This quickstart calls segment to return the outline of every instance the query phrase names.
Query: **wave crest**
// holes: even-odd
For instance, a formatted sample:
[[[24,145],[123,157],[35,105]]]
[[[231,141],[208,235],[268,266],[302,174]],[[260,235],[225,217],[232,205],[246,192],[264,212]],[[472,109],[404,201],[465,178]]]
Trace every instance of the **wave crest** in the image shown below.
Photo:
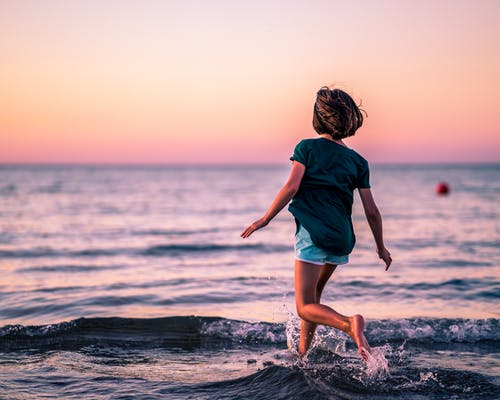
[[[175,316],[160,318],[122,318],[118,317],[100,318],[81,318],[61,323],[37,326],[9,325],[0,328],[0,349],[31,347],[57,347],[78,346],[98,342],[107,342],[119,346],[144,346],[149,347],[160,346],[189,348],[206,346],[257,345],[270,345],[284,347],[287,341],[285,323],[251,322],[233,320],[215,317]],[[371,343],[380,344],[391,342],[404,342],[425,344],[442,343],[475,343],[485,341],[500,341],[499,319],[434,319],[412,318],[410,319],[382,320],[368,321],[366,334]]]

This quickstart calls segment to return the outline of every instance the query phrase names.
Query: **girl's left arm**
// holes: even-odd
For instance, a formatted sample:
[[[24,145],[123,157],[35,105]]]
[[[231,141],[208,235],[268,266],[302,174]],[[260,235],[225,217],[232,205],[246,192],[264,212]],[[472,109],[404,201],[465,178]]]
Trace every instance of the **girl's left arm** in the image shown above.
[[[240,236],[243,238],[247,238],[255,231],[267,225],[290,201],[297,192],[301,181],[305,172],[305,166],[299,162],[294,161],[292,167],[288,180],[278,193],[271,205],[263,217],[255,221],[242,232]]]

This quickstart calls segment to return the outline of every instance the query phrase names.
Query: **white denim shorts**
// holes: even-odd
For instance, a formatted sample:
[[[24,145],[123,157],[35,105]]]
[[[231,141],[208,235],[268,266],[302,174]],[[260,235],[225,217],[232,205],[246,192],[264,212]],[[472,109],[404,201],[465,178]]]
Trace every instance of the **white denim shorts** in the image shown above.
[[[338,256],[330,254],[325,250],[318,247],[314,244],[308,231],[300,224],[296,234],[295,253],[295,259],[317,265],[331,264],[340,265],[349,263],[349,255]]]

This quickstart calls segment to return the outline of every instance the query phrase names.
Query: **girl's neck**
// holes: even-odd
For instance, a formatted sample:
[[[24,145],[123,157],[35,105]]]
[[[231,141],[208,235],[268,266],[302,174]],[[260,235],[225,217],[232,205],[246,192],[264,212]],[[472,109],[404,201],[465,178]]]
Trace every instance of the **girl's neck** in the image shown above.
[[[336,143],[345,147],[347,147],[345,143],[341,140],[337,140],[332,138],[330,135],[326,134],[321,134],[320,137],[321,137],[328,140]]]

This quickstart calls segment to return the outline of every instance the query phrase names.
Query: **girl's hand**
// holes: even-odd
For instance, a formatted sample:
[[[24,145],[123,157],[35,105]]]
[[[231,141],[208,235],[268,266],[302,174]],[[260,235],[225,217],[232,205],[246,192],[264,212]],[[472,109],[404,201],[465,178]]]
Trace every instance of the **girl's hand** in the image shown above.
[[[254,222],[242,232],[240,236],[243,238],[247,238],[248,237],[255,231],[267,225],[269,223],[264,218],[260,218],[260,219]]]
[[[385,262],[386,266],[385,270],[386,272],[389,268],[392,262],[392,260],[390,252],[384,247],[383,249],[378,251],[379,258],[380,258]]]

